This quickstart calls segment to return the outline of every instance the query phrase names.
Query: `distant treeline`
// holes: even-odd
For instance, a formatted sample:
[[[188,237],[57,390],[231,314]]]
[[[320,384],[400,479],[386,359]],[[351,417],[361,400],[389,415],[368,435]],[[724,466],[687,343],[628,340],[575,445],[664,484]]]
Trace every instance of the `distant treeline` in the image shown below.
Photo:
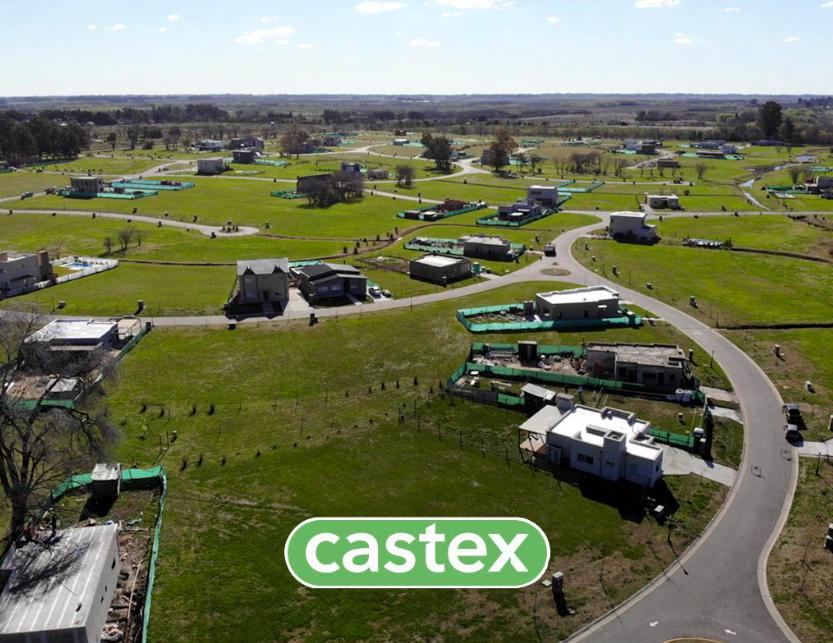
[[[47,158],[76,158],[81,150],[89,145],[89,135],[77,122],[60,125],[40,115],[34,116],[24,120],[17,120],[6,113],[0,112],[0,158],[13,165],[33,160]]]

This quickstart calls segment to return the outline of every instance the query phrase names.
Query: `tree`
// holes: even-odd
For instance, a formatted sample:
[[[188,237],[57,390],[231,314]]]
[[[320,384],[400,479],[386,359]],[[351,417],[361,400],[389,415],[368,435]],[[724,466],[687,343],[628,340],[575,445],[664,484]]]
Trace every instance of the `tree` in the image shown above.
[[[398,164],[395,168],[397,182],[397,186],[411,187],[415,172],[412,166],[405,164]]]
[[[451,159],[453,148],[450,140],[445,136],[434,136],[427,132],[422,135],[421,141],[426,149],[426,157],[435,161],[436,170],[447,172],[451,172]]]
[[[694,166],[698,180],[703,180],[705,175],[709,168],[709,166],[705,163],[700,162]]]
[[[781,131],[780,135],[782,139],[788,143],[798,142],[796,134],[796,127],[794,122],[791,117],[787,116],[784,120],[781,126]]]
[[[782,106],[778,103],[774,101],[768,101],[759,107],[757,121],[759,127],[766,139],[772,139],[777,133],[782,122]]]
[[[107,236],[103,239],[104,250],[106,255],[112,254],[113,248],[113,242],[114,244],[113,237]]]
[[[118,137],[116,132],[111,132],[106,135],[105,140],[110,146],[112,150],[115,150],[117,143]]]
[[[287,156],[296,155],[296,159],[301,153],[305,152],[310,136],[308,132],[295,127],[283,134],[280,139],[281,153]]]
[[[129,143],[131,150],[135,148],[141,135],[142,129],[138,126],[135,125],[128,127],[126,134],[127,139]]]
[[[129,227],[125,227],[120,229],[117,233],[117,238],[120,244],[121,253],[125,253],[131,241],[135,238],[136,232],[134,228]]]
[[[517,144],[508,129],[504,128],[497,129],[495,140],[490,145],[489,164],[498,174],[502,168],[509,164],[512,152],[517,148]]]
[[[529,156],[529,164],[533,173],[536,173],[537,168],[543,163],[544,159],[541,155],[533,151]]]
[[[47,504],[52,489],[70,474],[82,470],[88,470],[114,438],[115,433],[103,414],[94,415],[80,409],[46,405],[46,400],[52,390],[64,381],[74,378],[85,387],[91,386],[97,377],[110,369],[104,350],[79,353],[75,352],[49,351],[48,346],[24,341],[43,323],[33,309],[12,312],[0,318],[0,360],[4,365],[0,372],[0,487],[11,508],[10,531],[12,540],[17,540],[24,531],[27,521]],[[15,382],[34,379],[46,382],[42,387],[12,386]]]
[[[791,179],[792,185],[796,185],[798,183],[803,171],[802,167],[798,165],[792,165],[788,168],[788,172]]]

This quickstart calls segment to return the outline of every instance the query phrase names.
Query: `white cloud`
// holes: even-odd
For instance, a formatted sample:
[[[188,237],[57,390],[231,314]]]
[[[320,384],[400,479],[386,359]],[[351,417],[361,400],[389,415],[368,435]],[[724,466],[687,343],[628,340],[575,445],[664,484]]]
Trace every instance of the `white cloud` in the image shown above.
[[[177,14],[170,14],[167,16],[167,20],[170,21],[178,21],[180,18],[181,17]]]
[[[516,3],[512,0],[433,0],[437,5],[446,6],[462,10],[502,9],[510,8]]]
[[[298,43],[298,48],[303,49],[313,49],[314,45],[310,43],[300,43],[299,45]]]
[[[642,9],[659,8],[665,8],[679,5],[681,0],[636,0],[634,4],[636,8]]]
[[[556,24],[560,23],[560,19],[558,17],[554,16],[549,16],[544,20],[547,22],[551,24]]]
[[[123,24],[119,23],[117,23],[110,26],[108,26],[104,27],[105,30],[117,32],[126,30],[127,27]]]
[[[279,26],[266,29],[260,29],[248,31],[234,39],[234,43],[252,45],[263,44],[269,42],[273,42],[277,44],[286,44],[286,38],[290,36],[296,31],[295,28],[287,26]]]
[[[800,37],[796,36],[790,36],[783,39],[782,38],[782,43],[789,44],[791,44],[796,43],[800,41]]]
[[[726,7],[722,9],[721,10],[722,13],[737,13],[741,12],[741,8],[737,7]]]
[[[162,26],[157,29],[158,32],[163,33],[167,32],[167,28],[166,26]]]
[[[437,40],[431,40],[423,38],[416,38],[411,40],[409,44],[411,47],[426,48],[438,48],[442,46],[441,42]]]
[[[94,31],[97,29],[97,25],[93,24],[89,25],[88,24],[87,30]]]
[[[822,8],[833,8],[833,0],[825,2],[819,6]]]
[[[402,9],[406,7],[406,3],[397,2],[364,1],[354,6],[354,10],[362,13],[371,14],[375,14],[388,11],[393,11]]]
[[[459,17],[464,15],[464,12],[454,11],[445,11],[440,14],[444,18],[448,18]]]
[[[260,18],[259,23],[262,24],[270,24],[276,21],[278,17],[279,16],[264,16]]]
[[[682,32],[677,32],[673,40],[673,43],[679,45],[688,45],[694,42],[688,35]]]

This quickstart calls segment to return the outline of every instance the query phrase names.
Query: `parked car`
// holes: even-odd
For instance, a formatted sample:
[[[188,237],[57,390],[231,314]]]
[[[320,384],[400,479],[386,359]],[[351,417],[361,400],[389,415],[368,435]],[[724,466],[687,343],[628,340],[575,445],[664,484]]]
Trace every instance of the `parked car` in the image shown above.
[[[390,291],[387,289],[383,289],[382,291],[382,295],[387,298],[389,298],[392,296],[391,291]]]
[[[381,289],[377,286],[373,286],[368,289],[368,293],[374,298],[377,299],[381,297],[382,293]]]
[[[34,193],[30,191],[26,191],[28,192],[23,192],[20,196],[21,200],[33,197]]]
[[[547,256],[556,256],[556,248],[554,244],[549,243],[544,246],[544,255]]]
[[[790,442],[794,442],[801,441],[802,437],[799,429],[796,425],[787,423],[784,428],[785,438]]]
[[[794,403],[787,403],[783,405],[783,410],[786,422],[788,424],[794,425],[800,429],[804,427],[804,422],[799,405]]]

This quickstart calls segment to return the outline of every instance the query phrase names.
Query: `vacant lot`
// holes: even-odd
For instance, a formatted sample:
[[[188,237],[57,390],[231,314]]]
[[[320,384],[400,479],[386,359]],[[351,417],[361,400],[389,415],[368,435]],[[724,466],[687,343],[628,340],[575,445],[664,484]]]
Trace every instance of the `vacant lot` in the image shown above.
[[[767,570],[770,588],[777,607],[796,635],[803,641],[809,643],[822,643],[830,640],[830,633],[833,628],[833,598],[830,593],[830,564],[832,553],[826,550],[824,544],[833,511],[833,495],[830,491],[833,480],[833,465],[826,460],[802,459],[800,467],[799,481],[787,524],[770,556]]]
[[[123,436],[117,455],[122,461],[146,464],[161,460],[170,474],[151,636],[165,640],[367,639],[384,630],[389,637],[448,637],[461,632],[476,639],[560,639],[639,588],[674,558],[667,541],[669,530],[633,513],[632,499],[618,491],[585,481],[557,479],[518,465],[515,428],[523,415],[440,395],[440,384],[465,356],[471,337],[452,317],[456,306],[522,300],[543,285],[527,284],[455,302],[353,318],[327,319],[313,329],[301,323],[239,330],[156,330],[122,364],[119,382],[109,386],[106,400]],[[344,591],[333,594],[304,590],[288,575],[281,554],[282,543],[294,525],[313,515],[518,515],[539,522],[554,544],[551,570],[562,569],[568,578],[567,596],[577,615],[562,620],[555,616],[549,591],[537,584],[520,591],[421,592]],[[669,478],[668,485],[680,508],[669,534],[677,553],[702,529],[724,492],[701,478]],[[597,333],[606,338],[656,338],[661,328]],[[540,341],[580,341],[580,335],[537,334]],[[200,591],[207,579],[224,586],[223,593]],[[219,615],[233,609],[238,616],[233,622]]]

